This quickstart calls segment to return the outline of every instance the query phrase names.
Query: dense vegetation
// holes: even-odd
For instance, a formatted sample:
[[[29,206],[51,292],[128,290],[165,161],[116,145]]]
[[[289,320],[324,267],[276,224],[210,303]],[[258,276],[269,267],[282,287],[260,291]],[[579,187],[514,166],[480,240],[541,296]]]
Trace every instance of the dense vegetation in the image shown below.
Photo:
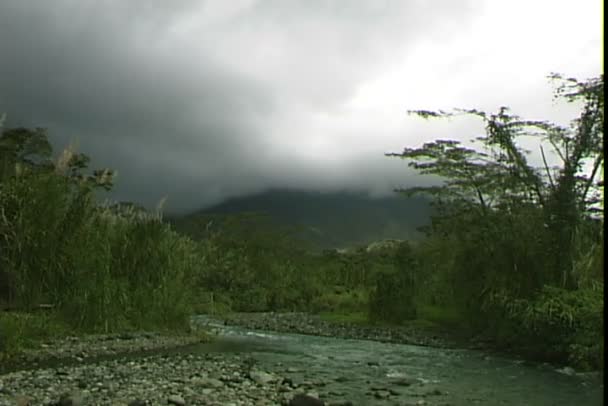
[[[0,140],[0,306],[25,311],[30,313],[15,315],[6,313],[0,317],[0,349],[9,350],[23,338],[52,333],[56,329],[48,326],[63,326],[56,333],[84,331],[113,331],[121,329],[152,327],[168,328],[187,325],[191,301],[189,283],[198,269],[196,258],[197,247],[192,241],[173,232],[168,225],[163,223],[160,215],[141,212],[129,206],[96,204],[94,193],[99,189],[110,189],[114,174],[108,170],[98,170],[87,173],[88,157],[68,148],[55,160],[51,160],[52,152],[45,131],[18,128],[3,130]],[[44,304],[52,304],[55,308],[32,321],[32,311]]]
[[[546,122],[522,120],[503,108],[495,115],[473,110],[450,112],[415,111],[427,119],[469,114],[484,121],[487,133],[477,139],[476,149],[452,140],[438,140],[395,154],[423,174],[436,175],[445,181],[442,185],[404,190],[407,195],[420,194],[433,197],[434,213],[422,241],[387,241],[341,249],[313,250],[299,230],[252,213],[196,216],[184,221],[165,222],[160,214],[145,212],[129,204],[96,204],[95,192],[112,186],[112,171],[87,171],[88,157],[68,149],[54,161],[44,130],[5,129],[0,138],[0,304],[29,311],[42,303],[54,304],[52,328],[0,315],[0,345],[7,347],[22,328],[33,334],[58,328],[85,331],[110,331],[119,329],[185,327],[190,312],[267,311],[308,311],[361,322],[410,323],[447,329],[455,333],[484,337],[499,347],[528,352],[530,356],[570,363],[583,368],[603,368],[603,193],[597,178],[603,174],[603,77],[584,82],[561,79],[556,95],[582,105],[581,115],[567,128]],[[532,166],[518,141],[525,136],[538,138],[544,164],[539,168]],[[555,167],[548,164],[545,153],[548,144],[562,161]]]
[[[471,331],[483,332],[502,346],[515,346],[533,353],[571,361],[579,366],[600,367],[603,362],[603,181],[597,181],[603,174],[604,85],[602,77],[584,82],[553,76],[559,83],[555,96],[582,104],[582,113],[566,128],[549,122],[524,120],[512,114],[505,107],[495,114],[472,110],[445,112],[415,111],[417,115],[428,118],[452,117],[461,114],[479,117],[485,124],[486,134],[476,139],[480,148],[466,147],[454,140],[437,140],[417,148],[406,148],[401,154],[388,154],[405,159],[422,174],[438,175],[445,180],[444,185],[403,190],[408,194],[425,193],[433,196],[437,211],[419,255],[418,287],[424,294],[426,304],[455,310]],[[527,152],[517,143],[524,136],[538,139],[543,164],[539,169],[528,162]],[[559,165],[549,166],[545,151],[548,144],[559,159]]]

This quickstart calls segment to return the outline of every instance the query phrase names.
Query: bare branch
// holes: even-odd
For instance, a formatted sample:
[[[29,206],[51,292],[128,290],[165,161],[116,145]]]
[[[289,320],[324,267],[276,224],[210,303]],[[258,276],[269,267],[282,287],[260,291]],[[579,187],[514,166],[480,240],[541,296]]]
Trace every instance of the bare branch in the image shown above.
[[[550,185],[553,190],[555,190],[555,185],[549,168],[547,162],[543,147],[544,146],[540,145],[540,150],[543,161],[544,167],[547,174]]]
[[[562,152],[559,147],[552,138],[548,138],[549,141],[554,148],[554,150],[560,158],[564,164],[567,160],[566,158]],[[566,150],[566,154],[567,156],[567,152]]]
[[[596,158],[591,174],[587,180],[581,197],[581,201],[584,202],[591,186],[596,175],[602,163],[604,158],[603,155],[598,155]],[[602,184],[603,186],[603,181]]]

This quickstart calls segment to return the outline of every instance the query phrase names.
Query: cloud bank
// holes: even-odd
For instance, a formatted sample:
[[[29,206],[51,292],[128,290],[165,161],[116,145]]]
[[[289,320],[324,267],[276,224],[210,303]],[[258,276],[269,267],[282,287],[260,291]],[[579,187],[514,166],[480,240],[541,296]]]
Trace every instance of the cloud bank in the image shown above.
[[[472,136],[480,128],[471,123],[435,127],[407,117],[406,110],[420,108],[483,107],[492,109],[507,103],[523,114],[550,114],[550,89],[544,77],[553,70],[570,75],[595,76],[601,69],[601,18],[593,1],[562,5],[555,2],[538,2],[408,1],[250,0],[116,1],[58,0],[51,2],[7,0],[0,3],[0,112],[7,112],[9,126],[47,126],[57,149],[71,142],[93,158],[92,166],[117,168],[119,175],[113,197],[152,205],[167,195],[169,211],[193,210],[228,198],[278,187],[330,190],[357,189],[380,195],[402,185],[420,182],[399,160],[384,158],[383,152],[394,152],[433,136],[457,132]],[[567,110],[558,112],[557,119],[568,114]]]

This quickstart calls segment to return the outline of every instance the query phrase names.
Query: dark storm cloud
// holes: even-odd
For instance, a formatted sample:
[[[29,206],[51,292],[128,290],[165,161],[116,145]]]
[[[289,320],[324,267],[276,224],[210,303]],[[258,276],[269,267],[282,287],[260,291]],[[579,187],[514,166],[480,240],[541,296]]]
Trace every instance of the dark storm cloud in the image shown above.
[[[0,3],[0,112],[7,112],[9,126],[47,126],[56,148],[73,141],[94,160],[92,166],[116,168],[120,172],[114,197],[152,205],[168,194],[168,209],[187,210],[214,203],[226,197],[250,193],[270,187],[302,187],[326,190],[352,188],[379,194],[402,184],[407,170],[400,161],[383,158],[383,152],[400,150],[403,143],[394,141],[403,127],[382,128],[383,122],[354,125],[367,110],[345,112],[364,84],[378,76],[397,59],[411,67],[425,65],[420,50],[448,41],[468,27],[478,11],[467,1],[365,1],[293,0],[169,1],[5,0]],[[418,105],[401,103],[402,112]],[[440,73],[449,71],[440,58]]]
[[[176,207],[200,204],[205,199],[204,192],[198,198],[192,189],[203,191],[207,177],[229,177],[225,170],[247,160],[251,148],[255,148],[256,133],[260,131],[255,118],[272,110],[271,98],[259,84],[231,72],[229,67],[216,65],[203,54],[192,55],[184,44],[163,43],[164,31],[191,5],[180,3],[157,2],[156,7],[135,7],[135,2],[116,2],[104,7],[91,7],[89,2],[54,2],[45,7],[38,2],[10,2],[0,5],[0,47],[3,61],[0,65],[0,109],[9,115],[8,125],[46,126],[50,129],[55,145],[62,146],[75,139],[82,150],[92,155],[95,164],[112,166],[119,170],[118,193],[122,197],[149,203],[173,192],[179,197],[189,196],[196,200]],[[128,3],[130,7],[119,6]]]

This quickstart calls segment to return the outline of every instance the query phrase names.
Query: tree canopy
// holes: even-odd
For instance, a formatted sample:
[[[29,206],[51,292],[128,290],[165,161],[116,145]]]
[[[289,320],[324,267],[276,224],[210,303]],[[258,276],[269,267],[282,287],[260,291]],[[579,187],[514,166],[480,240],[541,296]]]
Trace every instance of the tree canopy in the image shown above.
[[[581,114],[566,127],[546,121],[524,119],[514,114],[506,107],[502,107],[495,114],[473,109],[456,109],[452,111],[438,111],[418,110],[408,112],[423,118],[443,118],[466,115],[482,119],[485,126],[485,134],[474,139],[481,148],[468,147],[456,140],[436,140],[415,148],[406,148],[400,153],[390,153],[386,155],[407,160],[409,165],[423,174],[439,176],[443,181],[442,185],[401,189],[405,194],[431,194],[443,212],[451,216],[474,213],[482,218],[498,211],[509,212],[525,206],[533,207],[541,213],[548,236],[546,246],[552,260],[553,277],[551,282],[564,287],[573,288],[572,266],[575,235],[581,223],[597,219],[603,222],[604,108],[604,85],[603,76],[583,81],[554,74],[549,77],[557,83],[554,97],[571,102],[581,103]],[[530,163],[529,154],[518,142],[522,136],[536,137],[539,141],[539,152],[543,165],[536,167]],[[559,158],[559,164],[553,167],[548,164],[545,148],[550,148]]]

